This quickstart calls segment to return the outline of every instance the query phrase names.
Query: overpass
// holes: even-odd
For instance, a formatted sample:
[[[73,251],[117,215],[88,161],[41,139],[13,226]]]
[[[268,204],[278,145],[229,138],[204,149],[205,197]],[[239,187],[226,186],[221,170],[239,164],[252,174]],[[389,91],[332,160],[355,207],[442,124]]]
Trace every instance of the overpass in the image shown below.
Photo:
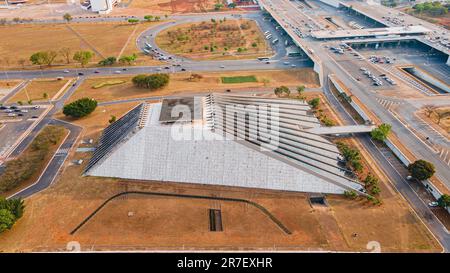
[[[305,130],[306,131],[310,133],[321,135],[343,135],[361,133],[368,133],[372,131],[372,130],[377,127],[373,125],[351,125],[347,126],[343,126],[322,127],[316,127]]]

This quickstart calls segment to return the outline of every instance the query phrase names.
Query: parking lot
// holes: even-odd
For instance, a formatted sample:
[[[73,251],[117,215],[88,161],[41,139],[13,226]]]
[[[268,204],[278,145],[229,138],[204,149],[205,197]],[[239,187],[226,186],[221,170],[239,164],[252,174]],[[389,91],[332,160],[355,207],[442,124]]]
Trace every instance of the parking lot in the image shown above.
[[[399,47],[381,47],[377,49],[373,48],[360,48],[356,50],[361,54],[366,57],[373,55],[380,57],[387,57],[391,59],[395,65],[413,65],[427,72],[436,78],[448,84],[450,83],[450,68],[445,64],[446,60],[445,56],[436,52],[432,52],[420,47],[397,46]]]
[[[397,85],[397,81],[388,75],[382,70],[376,67],[371,64],[370,57],[364,56],[351,48],[342,44],[333,44],[331,45],[326,45],[329,51],[328,54],[352,76],[357,81],[367,86],[374,91],[390,89]]]
[[[9,107],[2,106],[1,108],[8,108],[6,109],[0,109],[0,158],[5,157],[10,151],[14,146],[17,141],[22,138],[23,135],[27,133],[27,130],[33,126],[34,124],[45,111],[47,108],[47,106],[15,106],[13,110]]]

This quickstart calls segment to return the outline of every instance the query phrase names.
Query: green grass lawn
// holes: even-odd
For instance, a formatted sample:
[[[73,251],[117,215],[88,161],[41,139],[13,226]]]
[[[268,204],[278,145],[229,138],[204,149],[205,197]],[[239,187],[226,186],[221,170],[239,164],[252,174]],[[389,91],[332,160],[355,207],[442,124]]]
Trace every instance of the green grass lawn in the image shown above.
[[[249,76],[241,76],[225,77],[221,77],[221,79],[222,83],[227,84],[239,83],[252,82],[257,82],[257,80],[255,76],[251,75]]]

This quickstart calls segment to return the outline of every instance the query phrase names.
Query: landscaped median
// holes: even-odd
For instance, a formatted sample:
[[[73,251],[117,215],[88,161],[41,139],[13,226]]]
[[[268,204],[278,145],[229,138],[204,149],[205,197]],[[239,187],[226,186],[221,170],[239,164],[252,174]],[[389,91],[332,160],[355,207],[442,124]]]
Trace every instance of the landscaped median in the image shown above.
[[[47,126],[40,132],[25,151],[18,157],[5,163],[5,170],[0,176],[0,196],[4,196],[6,197],[35,182],[55,153],[65,137],[68,133],[65,128],[58,126]]]

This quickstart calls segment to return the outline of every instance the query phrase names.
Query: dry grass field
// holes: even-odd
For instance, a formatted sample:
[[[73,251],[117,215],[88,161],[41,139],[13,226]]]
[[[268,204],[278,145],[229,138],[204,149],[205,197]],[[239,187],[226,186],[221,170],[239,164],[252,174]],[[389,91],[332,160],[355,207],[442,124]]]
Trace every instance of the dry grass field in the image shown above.
[[[71,57],[75,51],[82,50],[93,51],[95,55],[90,65],[94,65],[104,57],[112,56],[116,57],[120,54],[121,50],[125,47],[124,53],[128,54],[140,52],[135,45],[135,40],[138,34],[146,28],[153,26],[158,23],[148,23],[147,22],[136,25],[125,23],[94,23],[48,24],[44,25],[34,24],[7,26],[0,26],[0,37],[2,37],[2,42],[0,45],[0,65],[13,68],[38,68],[31,65],[29,59],[32,54],[39,51],[53,51],[60,52],[62,48],[69,48]],[[65,57],[59,53],[54,64],[61,66],[75,66],[70,56],[71,63],[67,64]],[[145,56],[145,63],[160,63]],[[140,59],[144,59],[143,54],[140,54]],[[137,60],[143,63],[143,60]]]
[[[38,79],[32,81],[7,101],[10,103],[15,103],[19,101],[25,103],[31,100],[34,102],[51,100],[71,79],[58,80],[56,79]],[[47,98],[44,98],[44,93],[47,93]]]
[[[432,236],[407,205],[405,200],[387,183],[382,184],[382,206],[374,206],[363,200],[350,200],[340,196],[328,196],[328,207],[310,205],[306,194],[226,187],[151,181],[142,182],[80,176],[91,153],[71,153],[62,174],[50,188],[27,199],[25,214],[11,230],[0,235],[0,251],[30,251],[65,250],[67,242],[74,241],[80,242],[82,250],[132,250],[155,249],[248,249],[368,251],[365,245],[370,241],[381,242],[381,251],[410,251],[438,252],[440,248]],[[263,206],[284,224],[293,234],[287,235],[263,214],[252,206],[232,202],[135,195],[130,195],[114,199],[74,234],[69,234],[79,223],[108,198],[123,191],[140,191],[241,198],[253,201]],[[99,107],[88,117],[74,122],[84,127],[81,139],[98,138],[111,115],[121,116],[138,103],[134,102]],[[223,232],[209,232],[207,212],[210,208],[222,210]],[[82,166],[67,164],[76,159],[84,159]],[[55,117],[65,119],[60,113]]]
[[[445,106],[441,107],[437,107],[434,113],[430,114],[430,116],[423,110],[419,111],[418,113],[420,117],[437,130],[443,135],[450,139],[450,106]],[[438,115],[442,115],[441,119],[439,121],[439,119]]]
[[[188,13],[198,13],[203,12],[214,11],[215,3],[220,3],[224,4],[224,0],[155,0],[157,1],[149,0],[133,0],[129,6],[129,8],[132,8],[148,10],[148,12],[152,11],[158,14]],[[222,10],[226,10],[226,8],[222,8]]]
[[[158,34],[156,41],[159,47],[170,53],[179,55],[193,59],[212,59],[216,60],[221,59],[240,59],[253,58],[261,56],[268,56],[273,53],[265,38],[257,25],[254,21],[246,20],[227,20],[225,21],[219,20],[214,22],[208,21],[204,21],[200,23],[193,23],[176,26],[167,29]]]
[[[22,82],[19,80],[1,80],[0,83],[0,99],[7,94],[15,87]]]
[[[197,80],[190,80],[191,73],[179,73],[171,74],[169,85],[162,89],[153,91],[135,87],[131,81],[131,77],[89,78],[81,85],[70,99],[72,101],[84,97],[91,97],[101,102],[121,99],[168,95],[174,95],[186,93],[197,93],[224,90],[229,88],[235,89],[265,87],[269,88],[276,87],[280,85],[297,86],[302,84],[308,87],[318,87],[318,83],[317,74],[311,69],[297,69],[282,71],[278,70],[270,71],[251,71],[221,72],[201,73],[202,78]],[[241,76],[244,75],[254,75],[258,82],[251,82],[232,84],[223,84],[220,77],[230,76]],[[124,80],[126,83],[94,89],[93,86],[112,79]]]

